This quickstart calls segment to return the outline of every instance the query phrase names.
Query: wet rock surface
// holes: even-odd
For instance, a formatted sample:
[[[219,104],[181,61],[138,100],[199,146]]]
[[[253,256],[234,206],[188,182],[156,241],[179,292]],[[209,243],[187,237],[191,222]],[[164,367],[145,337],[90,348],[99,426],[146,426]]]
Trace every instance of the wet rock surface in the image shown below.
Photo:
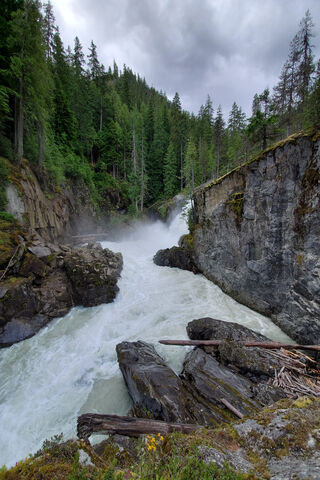
[[[217,446],[198,446],[198,455],[208,464],[213,461],[221,467],[226,460],[235,469],[245,473],[253,471],[261,478],[276,480],[304,480],[308,479],[315,480],[319,478],[320,468],[320,455],[319,451],[320,443],[319,429],[320,425],[320,399],[303,397],[295,401],[289,400],[283,400],[232,426],[217,432],[215,439]]]
[[[214,425],[232,421],[237,418],[223,403],[222,399],[226,400],[243,415],[251,414],[272,403],[286,396],[282,389],[274,387],[268,383],[269,377],[263,368],[250,365],[257,357],[255,350],[263,349],[252,348],[245,363],[247,349],[243,349],[243,356],[231,354],[237,349],[237,344],[232,339],[249,339],[256,335],[256,339],[265,340],[263,336],[255,333],[239,325],[208,318],[191,321],[188,326],[188,332],[191,337],[196,331],[199,339],[219,331],[219,339],[224,340],[229,349],[228,361],[217,351],[207,353],[201,348],[196,348],[187,353],[180,376],[177,376],[157,353],[153,346],[143,342],[123,342],[117,346],[118,362],[134,405],[132,413],[137,416],[173,422],[196,423],[203,425]],[[264,363],[269,364],[266,356]]]
[[[199,271],[194,262],[192,256],[192,251],[181,247],[174,246],[173,248],[162,249],[157,252],[153,259],[154,263],[159,266],[176,267],[185,270],[191,271],[195,274],[199,272]]]
[[[269,377],[273,377],[275,369],[279,370],[282,366],[279,360],[267,351],[263,349],[255,347],[243,347],[238,343],[246,340],[263,341],[271,341],[266,337],[242,325],[231,322],[226,322],[208,317],[190,321],[187,326],[187,332],[190,339],[209,340],[219,339],[224,340],[219,347],[215,348],[209,347],[204,347],[204,350],[215,354],[219,361],[224,365],[231,365],[235,367],[238,372],[258,382],[262,376],[264,381]]]
[[[87,307],[96,305],[100,303],[107,303],[112,302],[119,290],[117,283],[122,267],[122,255],[119,253],[114,253],[108,249],[103,249],[99,243],[91,244],[86,247],[78,248],[66,253],[64,257],[64,263],[67,275],[71,282],[74,300],[76,304],[80,304]]]
[[[136,342],[122,342],[116,346],[119,365],[127,386],[128,390],[133,402],[133,412],[136,416],[164,420],[168,422],[195,423],[188,410],[188,403],[192,400],[185,389],[181,380],[165,363],[161,356],[159,356],[153,346],[141,341]]]
[[[320,292],[319,285],[320,263],[319,257],[320,241],[319,193],[320,189],[320,140],[313,137],[300,135],[261,155],[256,160],[236,169],[221,179],[198,188],[194,195],[196,226],[193,235],[193,259],[200,271],[238,301],[264,314],[271,315],[274,321],[289,335],[299,343],[320,344]]]
[[[0,282],[0,347],[5,347],[29,337],[33,335],[52,318],[65,315],[75,305],[91,306],[113,301],[118,291],[117,283],[122,267],[122,255],[103,248],[98,244],[91,244],[86,247],[76,248],[61,245],[57,246],[46,244],[37,239],[21,243],[21,254],[14,256],[8,271],[3,271],[3,278]]]

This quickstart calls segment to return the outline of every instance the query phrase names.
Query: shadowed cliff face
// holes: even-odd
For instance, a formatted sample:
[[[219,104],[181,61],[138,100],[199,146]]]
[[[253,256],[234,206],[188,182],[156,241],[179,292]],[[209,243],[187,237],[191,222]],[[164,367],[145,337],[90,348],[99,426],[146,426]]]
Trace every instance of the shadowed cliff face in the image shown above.
[[[237,300],[264,314],[271,315],[273,319],[286,333],[299,342],[320,343],[320,146],[320,140],[310,136],[298,135],[275,149],[267,151],[257,159],[235,170],[221,180],[199,187],[194,196],[197,224],[193,238],[194,260],[199,270]]]

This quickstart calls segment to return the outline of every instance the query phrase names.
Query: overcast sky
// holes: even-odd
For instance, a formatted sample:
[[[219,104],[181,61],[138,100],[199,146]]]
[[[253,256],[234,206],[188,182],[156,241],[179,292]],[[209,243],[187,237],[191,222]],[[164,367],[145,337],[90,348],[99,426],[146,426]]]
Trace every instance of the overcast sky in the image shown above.
[[[206,102],[207,93],[211,97],[216,111],[218,104],[222,104],[223,110],[227,115],[234,100],[250,115],[253,95],[261,92],[267,87],[272,88],[276,83],[283,64],[287,57],[290,41],[298,30],[300,20],[309,8],[315,25],[314,50],[317,60],[320,56],[320,39],[318,33],[320,25],[320,0],[51,0],[64,45],[73,47],[75,35],[79,37],[86,55],[92,39],[97,46],[99,60],[107,67],[115,60],[121,70],[124,63],[145,79],[149,85],[165,92],[171,100],[177,90],[184,109],[198,113],[200,105]]]

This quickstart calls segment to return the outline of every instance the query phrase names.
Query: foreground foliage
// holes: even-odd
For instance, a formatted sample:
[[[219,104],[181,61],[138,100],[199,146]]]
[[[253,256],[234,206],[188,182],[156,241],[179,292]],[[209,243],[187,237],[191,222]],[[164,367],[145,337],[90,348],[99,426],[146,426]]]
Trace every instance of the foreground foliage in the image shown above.
[[[124,454],[120,461],[114,460],[112,448],[107,448],[103,459],[99,457],[86,444],[76,441],[62,442],[59,436],[50,441],[45,442],[42,449],[34,455],[19,462],[8,471],[4,466],[0,471],[0,480],[17,480],[22,478],[26,480],[115,480],[125,479],[148,480],[252,480],[259,478],[252,474],[245,474],[237,473],[226,464],[223,468],[219,468],[213,463],[207,464],[200,459],[196,449],[198,441],[191,442],[188,446],[184,445],[183,436],[172,434],[159,442],[159,436],[150,437],[138,447],[138,456],[135,463],[131,465],[132,459]],[[90,465],[81,464],[80,457],[91,458]]]

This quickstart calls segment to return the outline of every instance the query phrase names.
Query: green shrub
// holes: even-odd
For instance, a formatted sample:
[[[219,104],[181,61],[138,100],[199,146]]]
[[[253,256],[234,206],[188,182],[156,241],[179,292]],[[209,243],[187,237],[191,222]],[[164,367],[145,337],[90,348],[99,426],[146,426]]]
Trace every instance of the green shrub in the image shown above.
[[[3,221],[9,222],[16,223],[16,219],[10,214],[4,211],[0,211],[0,220],[5,220]]]
[[[8,177],[9,173],[6,164],[5,160],[2,158],[0,158],[0,210],[4,210],[6,206],[7,202],[7,198],[5,192],[6,186],[8,183]]]

